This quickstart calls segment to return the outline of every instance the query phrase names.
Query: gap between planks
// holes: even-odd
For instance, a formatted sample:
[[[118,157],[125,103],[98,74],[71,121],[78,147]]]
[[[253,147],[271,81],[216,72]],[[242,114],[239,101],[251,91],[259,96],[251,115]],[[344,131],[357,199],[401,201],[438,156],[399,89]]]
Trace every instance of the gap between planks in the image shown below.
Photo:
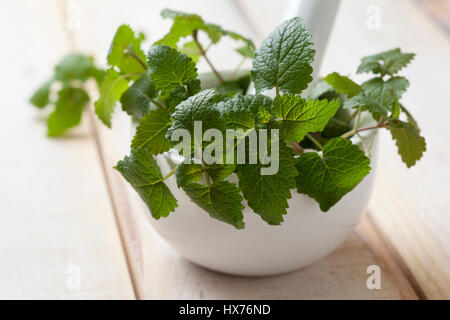
[[[114,214],[114,219],[116,223],[130,278],[135,297],[138,300],[145,299],[145,292],[143,286],[143,271],[142,254],[138,229],[127,195],[123,182],[118,178],[118,174],[111,171],[106,162],[106,156],[103,149],[95,118],[93,113],[94,107],[92,103],[88,103],[88,120],[95,143],[106,186]],[[67,3],[62,1],[58,1],[58,7],[64,30],[68,38],[71,51],[77,50],[77,46],[73,32],[68,27],[64,20],[65,13],[67,12]],[[87,88],[88,92],[92,92],[93,88]]]

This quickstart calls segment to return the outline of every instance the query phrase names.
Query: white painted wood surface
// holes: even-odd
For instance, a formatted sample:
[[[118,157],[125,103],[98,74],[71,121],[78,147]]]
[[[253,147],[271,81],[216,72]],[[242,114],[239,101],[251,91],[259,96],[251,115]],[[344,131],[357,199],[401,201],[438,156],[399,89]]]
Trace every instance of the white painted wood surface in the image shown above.
[[[389,135],[382,136],[381,166],[375,195],[370,207],[370,219],[365,218],[354,235],[332,255],[310,267],[279,277],[246,279],[220,275],[197,267],[178,257],[149,227],[138,198],[111,167],[129,151],[130,124],[127,116],[117,108],[113,121],[113,130],[108,130],[94,119],[94,136],[87,117],[82,128],[73,132],[67,139],[46,140],[44,125],[26,101],[37,83],[45,79],[54,63],[72,47],[94,55],[102,63],[115,30],[120,23],[127,23],[150,34],[148,44],[157,39],[169,28],[170,22],[159,18],[159,11],[165,7],[199,13],[211,21],[254,38],[258,44],[279,21],[285,1],[236,0],[204,1],[129,1],[125,10],[123,2],[75,0],[65,2],[80,11],[80,28],[69,32],[63,28],[68,18],[60,1],[22,1],[7,4],[0,13],[0,25],[5,31],[16,25],[15,34],[7,34],[11,48],[0,62],[9,79],[2,85],[10,90],[0,92],[8,117],[1,119],[0,131],[3,149],[0,191],[3,207],[0,213],[0,297],[69,298],[155,298],[163,299],[316,298],[414,299],[418,297],[449,298],[449,199],[448,195],[450,172],[446,165],[450,157],[447,149],[448,83],[450,49],[447,38],[407,1],[379,1],[343,0],[321,74],[333,71],[349,74],[353,73],[361,56],[397,46],[419,54],[405,74],[411,79],[411,87],[403,101],[420,119],[429,150],[417,167],[407,170],[399,160]],[[229,53],[230,39],[209,52],[220,69],[233,68],[240,60],[239,56]],[[383,271],[382,290],[368,290],[366,268],[372,264],[380,265]],[[67,268],[71,265],[80,265],[82,278],[81,290],[67,289]],[[380,29],[367,29],[367,8],[380,9]],[[30,41],[17,42],[17,35]],[[203,62],[199,71],[208,71]]]
[[[94,142],[86,118],[82,126],[63,139],[48,139],[45,135],[45,125],[42,115],[28,103],[29,96],[39,83],[51,76],[53,66],[69,48],[57,1],[14,1],[2,3],[0,14],[0,28],[2,35],[2,56],[0,66],[3,73],[0,95],[2,115],[0,119],[0,134],[2,147],[0,173],[0,299],[20,298],[59,299],[95,298],[100,299],[133,299],[134,295],[100,165]]]

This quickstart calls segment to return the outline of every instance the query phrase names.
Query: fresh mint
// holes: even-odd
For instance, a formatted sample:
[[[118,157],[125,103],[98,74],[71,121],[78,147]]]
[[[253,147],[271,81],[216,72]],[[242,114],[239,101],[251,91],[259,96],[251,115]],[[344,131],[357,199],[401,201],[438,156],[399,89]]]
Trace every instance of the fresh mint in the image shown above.
[[[282,224],[291,198],[298,192],[314,199],[322,211],[327,212],[343,197],[355,188],[371,171],[365,140],[361,133],[369,130],[388,129],[395,141],[402,161],[410,168],[424,155],[426,144],[416,120],[401,100],[409,86],[409,81],[399,73],[413,60],[414,55],[396,49],[363,58],[356,73],[372,73],[361,84],[335,71],[310,86],[315,51],[308,32],[300,17],[287,20],[275,29],[257,50],[251,40],[242,35],[206,21],[198,15],[165,9],[160,15],[173,21],[170,31],[145,51],[141,48],[144,37],[126,25],[121,25],[116,32],[107,55],[108,68],[106,72],[95,67],[92,58],[78,54],[68,56],[59,63],[52,78],[41,86],[30,100],[37,108],[54,107],[48,119],[48,135],[60,135],[80,122],[82,112],[89,99],[83,83],[93,78],[100,86],[100,95],[95,104],[95,111],[104,124],[111,128],[113,111],[119,102],[137,126],[130,153],[115,167],[139,194],[155,219],[168,216],[179,205],[165,181],[171,177],[190,199],[213,218],[240,229],[245,227],[243,211],[245,203],[269,225]],[[216,68],[208,55],[209,47],[218,43],[224,36],[233,39],[240,45],[229,52],[253,60],[252,70],[238,70],[226,77]],[[204,88],[197,71],[197,62],[203,59],[210,67],[219,84],[214,88]],[[166,161],[172,166],[163,173],[157,163],[177,152],[185,158]],[[373,118],[371,123],[361,124],[366,115]],[[186,141],[181,132],[197,139]],[[300,95],[309,86],[309,98]],[[264,143],[254,140],[262,136],[267,138]],[[56,93],[54,84],[58,81],[60,89]],[[359,145],[354,143],[355,135],[360,141]],[[248,92],[254,86],[256,93]],[[228,140],[229,130],[234,134]]]
[[[149,208],[153,217],[157,219],[168,216],[170,212],[173,212],[177,206],[177,201],[165,183],[162,175],[157,163],[152,154],[144,149],[132,149],[130,156],[126,156],[123,160],[119,161],[116,168],[131,185],[136,191]]]
[[[83,111],[85,106],[90,100],[84,85],[90,79],[94,80],[98,85],[102,83],[105,76],[105,72],[95,66],[93,58],[79,53],[74,53],[66,56],[56,65],[53,76],[36,91],[30,99],[30,103],[40,109],[51,108],[52,110],[47,119],[47,135],[51,137],[61,136],[70,129],[78,125],[81,121]],[[56,99],[52,98],[56,95]]]
[[[312,79],[311,75],[312,71],[311,63],[313,62],[315,52],[310,41],[311,36],[307,31],[302,19],[298,18],[293,18],[283,23],[273,31],[256,52],[252,70],[252,76],[257,92],[276,88],[277,94],[280,90],[285,93],[297,94],[301,93]]]
[[[315,199],[319,203],[321,211],[327,211],[343,197],[347,193],[357,186],[361,181],[370,171],[370,160],[365,156],[363,151],[349,140],[341,138],[332,138],[324,147],[321,155],[312,152],[303,154],[297,159],[296,166],[299,173],[296,179],[298,191],[307,195]]]

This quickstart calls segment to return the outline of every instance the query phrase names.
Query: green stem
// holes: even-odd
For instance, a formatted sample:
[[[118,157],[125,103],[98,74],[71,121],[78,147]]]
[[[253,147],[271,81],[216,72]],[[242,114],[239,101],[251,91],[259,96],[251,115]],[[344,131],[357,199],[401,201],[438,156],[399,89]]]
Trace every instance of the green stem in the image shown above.
[[[291,141],[291,145],[296,153],[300,155],[305,152],[304,151],[303,149],[299,144],[299,143],[293,141],[292,143]]]
[[[197,31],[194,31],[192,35],[193,37],[193,39],[197,46],[201,54],[212,70],[220,82],[224,82],[224,80],[222,76],[220,74],[215,68],[207,56],[205,51],[202,46],[199,42],[197,36]]]
[[[307,133],[306,136],[321,150],[323,150],[323,147],[311,134]]]
[[[377,129],[386,127],[388,125],[385,123],[381,123],[383,124],[378,124],[374,126],[365,127],[363,128],[359,128],[355,131],[354,129],[342,135],[341,134],[341,138],[348,138],[360,132],[366,131],[369,130]]]
[[[149,69],[148,68],[144,61],[142,61],[140,57],[135,53],[133,49],[129,48],[127,48],[126,51],[129,55],[135,59],[144,69],[145,70]]]
[[[172,169],[168,174],[158,181],[158,182],[162,182],[169,178],[170,177],[175,173],[176,169],[176,167]]]

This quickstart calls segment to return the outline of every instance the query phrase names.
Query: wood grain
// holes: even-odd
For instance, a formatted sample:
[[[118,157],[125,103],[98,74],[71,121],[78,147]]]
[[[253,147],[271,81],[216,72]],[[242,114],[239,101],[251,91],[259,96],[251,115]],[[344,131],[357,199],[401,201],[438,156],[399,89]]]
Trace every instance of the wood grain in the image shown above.
[[[2,146],[0,196],[2,208],[0,212],[0,299],[79,299],[133,299],[134,295],[106,188],[101,172],[100,164],[87,120],[78,128],[62,139],[50,139],[45,136],[45,122],[42,114],[28,103],[29,97],[38,84],[50,77],[53,66],[70,48],[64,29],[57,2],[50,1],[19,1],[3,3],[0,18],[4,46],[0,65],[3,73],[0,96],[2,103],[2,116],[0,120],[0,134]]]

